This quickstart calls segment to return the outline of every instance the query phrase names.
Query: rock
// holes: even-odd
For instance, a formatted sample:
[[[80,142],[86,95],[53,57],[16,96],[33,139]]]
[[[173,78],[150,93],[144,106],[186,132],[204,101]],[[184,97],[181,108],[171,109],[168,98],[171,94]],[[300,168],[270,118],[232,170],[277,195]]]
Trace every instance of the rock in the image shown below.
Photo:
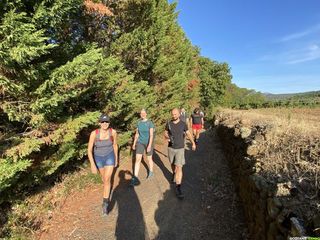
[[[289,182],[285,182],[287,183],[278,183],[277,185],[277,189],[275,195],[276,196],[278,197],[289,196],[290,194],[291,183]]]
[[[246,153],[250,156],[254,156],[258,155],[259,151],[258,147],[254,145],[252,145],[248,147]]]
[[[237,137],[241,135],[240,129],[239,128],[235,128],[234,131],[234,136]]]
[[[242,127],[240,128],[241,138],[245,139],[243,138],[245,138],[249,137],[251,133],[251,129],[246,127]]]
[[[302,237],[306,235],[306,234],[305,230],[303,226],[296,217],[292,217],[290,218],[291,226],[291,230],[290,230],[292,238],[293,237]]]
[[[280,209],[277,206],[272,198],[268,198],[267,201],[267,211],[269,216],[273,219],[275,219],[278,215],[280,213]]]
[[[255,135],[254,140],[257,142],[263,142],[264,140],[264,139],[263,135],[262,135],[258,133],[258,134]]]
[[[297,196],[299,192],[297,188],[296,187],[292,187],[291,189],[290,187],[290,192],[291,196],[295,197],[296,196]]]
[[[313,226],[315,229],[319,228],[320,230],[320,214],[316,215],[315,215],[312,220]]]

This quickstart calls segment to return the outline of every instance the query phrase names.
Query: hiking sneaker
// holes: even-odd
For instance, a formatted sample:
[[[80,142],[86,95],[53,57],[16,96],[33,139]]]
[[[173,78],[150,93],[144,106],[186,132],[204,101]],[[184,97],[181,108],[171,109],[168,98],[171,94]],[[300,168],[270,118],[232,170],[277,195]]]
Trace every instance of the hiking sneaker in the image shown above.
[[[177,198],[182,200],[183,198],[184,200],[184,195],[182,191],[180,186],[177,186],[176,189],[176,194]]]
[[[198,145],[198,141],[200,140],[196,139],[195,140],[195,144]]]
[[[103,202],[102,207],[102,212],[104,216],[108,215],[108,202]]]
[[[155,174],[151,171],[149,171],[147,178],[148,179],[153,177],[154,175]]]
[[[140,183],[139,179],[135,176],[133,176],[130,182],[130,186],[136,186],[140,184]]]

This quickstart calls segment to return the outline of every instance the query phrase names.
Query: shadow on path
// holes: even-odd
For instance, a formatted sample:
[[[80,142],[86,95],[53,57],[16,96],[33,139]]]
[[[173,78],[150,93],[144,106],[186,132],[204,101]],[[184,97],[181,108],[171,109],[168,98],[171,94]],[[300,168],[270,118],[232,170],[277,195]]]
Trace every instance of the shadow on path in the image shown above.
[[[172,172],[167,168],[163,162],[163,161],[160,157],[160,155],[165,156],[163,157],[167,158],[167,155],[160,151],[156,149],[155,150],[153,156],[153,160],[155,164],[159,167],[163,174],[163,175],[168,182],[170,183],[172,178]],[[169,161],[168,159],[165,160]]]
[[[120,240],[135,239],[145,239],[146,233],[146,228],[141,206],[137,195],[134,188],[129,187],[129,180],[126,179],[126,175],[130,174],[129,171],[121,170],[119,173],[119,182],[118,186],[114,189],[111,200],[109,208],[109,212],[111,212],[117,208],[118,208],[118,215],[115,232],[116,239]]]

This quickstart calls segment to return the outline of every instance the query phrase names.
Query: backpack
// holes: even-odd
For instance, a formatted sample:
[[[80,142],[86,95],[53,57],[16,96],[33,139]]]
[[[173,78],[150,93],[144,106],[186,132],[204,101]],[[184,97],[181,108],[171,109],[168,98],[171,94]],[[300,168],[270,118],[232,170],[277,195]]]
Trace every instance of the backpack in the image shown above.
[[[103,141],[108,139],[101,140],[100,137],[100,129],[96,129],[95,131],[96,135],[95,142],[99,141]],[[112,143],[114,139],[113,140],[112,132],[112,128],[109,128],[109,138],[111,141]]]

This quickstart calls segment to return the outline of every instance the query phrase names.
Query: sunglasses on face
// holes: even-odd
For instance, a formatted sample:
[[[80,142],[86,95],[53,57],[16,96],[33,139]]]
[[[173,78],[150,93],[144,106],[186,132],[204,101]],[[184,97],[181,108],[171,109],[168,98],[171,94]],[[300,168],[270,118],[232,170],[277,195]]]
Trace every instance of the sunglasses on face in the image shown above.
[[[102,123],[110,123],[107,121],[101,121],[103,122],[99,122]]]

